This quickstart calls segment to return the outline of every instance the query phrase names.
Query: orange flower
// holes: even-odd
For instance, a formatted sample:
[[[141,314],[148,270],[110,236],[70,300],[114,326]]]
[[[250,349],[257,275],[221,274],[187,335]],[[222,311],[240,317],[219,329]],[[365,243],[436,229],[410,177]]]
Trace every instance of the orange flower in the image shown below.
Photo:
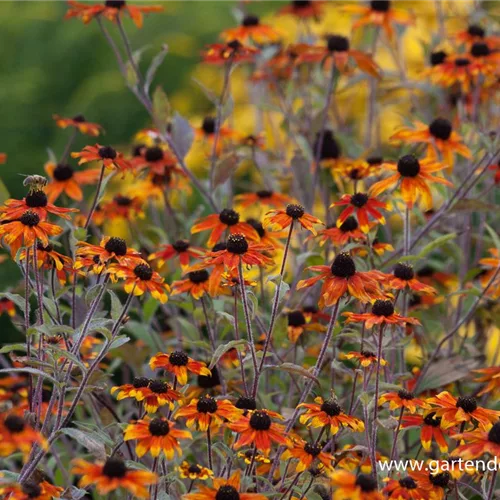
[[[37,445],[45,449],[47,448],[47,442],[43,436],[28,425],[22,417],[12,414],[4,414],[0,421],[0,457],[6,457],[18,451],[22,452],[23,455],[26,459],[34,446]]]
[[[151,419],[147,417],[144,419],[133,422],[127,426],[124,433],[124,441],[133,440],[139,441],[135,450],[139,458],[143,456],[149,451],[153,457],[158,457],[162,450],[167,460],[173,460],[176,452],[180,457],[182,454],[178,439],[192,439],[192,435],[189,431],[185,431],[174,428],[175,424],[163,417]]]
[[[93,4],[83,3],[73,0],[67,0],[70,7],[65,16],[66,19],[77,17],[87,24],[95,18],[102,15],[111,21],[116,21],[122,14],[127,13],[137,27],[141,28],[143,24],[143,13],[163,12],[163,7],[158,5],[152,6],[143,6],[145,5],[135,6],[129,5],[123,0],[107,0],[102,4]]]
[[[152,173],[160,175],[164,175],[168,172],[170,176],[174,171],[177,173],[181,173],[182,171],[178,169],[177,160],[175,156],[168,150],[166,148],[156,145],[147,148],[143,147],[139,149],[139,155],[134,156],[130,162],[134,171],[147,168]]]
[[[211,373],[205,363],[197,361],[191,358],[183,351],[175,351],[169,354],[167,353],[158,353],[150,359],[149,365],[151,369],[162,369],[174,374],[175,374],[177,381],[180,385],[185,385],[187,382],[187,376],[189,372],[199,375],[211,376]]]
[[[146,261],[139,261],[138,263],[134,263],[132,268],[127,265],[112,264],[109,268],[109,271],[114,277],[125,280],[124,290],[128,293],[132,293],[136,296],[142,295],[146,292],[150,292],[152,296],[163,304],[167,302],[168,298],[167,292],[171,292],[168,284],[164,283],[164,279],[155,271],[151,267]]]
[[[272,254],[278,249],[284,247],[283,243],[279,241],[280,239],[287,238],[288,234],[286,231],[280,232],[269,231],[264,228],[262,223],[256,219],[250,218],[246,222],[252,226],[256,231],[258,233],[261,245],[268,247],[267,252]]]
[[[321,273],[317,276],[304,280],[299,281],[296,289],[300,289],[312,286],[321,280],[324,280],[321,291],[321,297],[319,303],[320,308],[333,306],[346,292],[364,302],[368,302],[380,296],[381,294],[377,278],[372,272],[357,272],[353,258],[347,253],[340,253],[335,258],[331,266],[319,265],[310,267],[307,269]]]
[[[383,491],[388,496],[386,497],[395,500],[428,500],[430,499],[428,491],[421,486],[418,481],[416,481],[409,475],[399,480],[393,479],[388,479]]]
[[[47,162],[44,167],[51,180],[46,189],[48,200],[52,204],[63,192],[70,198],[76,201],[82,201],[83,197],[81,186],[93,184],[98,181],[100,169],[92,169],[81,171],[76,171],[68,164],[56,164],[52,162]]]
[[[298,221],[302,227],[311,232],[312,234],[317,235],[317,232],[313,225],[323,224],[320,220],[305,212],[305,208],[300,205],[296,204],[288,204],[285,210],[274,210],[267,212],[267,213],[263,221],[263,226],[266,230],[268,228],[272,231],[277,231],[282,230],[290,226],[294,221]]]
[[[281,206],[286,203],[290,202],[290,197],[286,195],[280,194],[270,190],[261,190],[254,193],[241,194],[234,197],[234,202],[243,208],[246,208],[257,205],[260,206],[265,205],[275,207]]]
[[[310,468],[313,464],[318,462],[328,469],[332,469],[332,462],[335,458],[330,454],[322,451],[322,444],[309,443],[301,439],[293,439],[292,448],[284,452],[281,458],[283,460],[287,460],[291,458],[295,458],[298,459],[298,463],[295,468],[296,473],[302,472]]]
[[[477,428],[470,432],[465,432],[451,437],[461,441],[465,441],[465,443],[458,447],[453,452],[453,456],[458,456],[466,460],[469,460],[478,458],[485,454],[488,454],[500,460],[500,422],[497,421],[487,432],[484,428]]]
[[[1,297],[0,300],[0,315],[6,312],[9,316],[14,317],[16,313],[15,304],[11,300],[6,297]]]
[[[325,69],[330,69],[333,64],[341,73],[348,74],[352,72],[349,64],[352,60],[359,69],[376,78],[381,78],[380,68],[369,55],[361,51],[355,50],[350,48],[350,42],[348,38],[337,34],[333,34],[326,37],[326,46],[312,46],[307,49],[302,51],[297,57],[295,61],[296,64],[307,63],[315,63],[324,62]]]
[[[2,164],[6,163],[7,159],[7,155],[4,153],[0,153],[0,164]]]
[[[25,211],[30,210],[37,214],[41,220],[46,220],[49,214],[58,216],[68,220],[70,219],[70,213],[78,212],[77,209],[57,207],[48,201],[48,197],[44,191],[40,189],[33,189],[22,200],[8,199],[0,209],[0,221],[18,219]]]
[[[102,146],[96,143],[95,146],[85,146],[81,152],[74,152],[70,154],[74,158],[79,158],[79,165],[81,165],[90,162],[97,161],[102,162],[105,167],[110,168],[115,168],[123,172],[131,168],[130,164],[123,158],[123,155],[110,146]]]
[[[364,322],[367,329],[371,329],[375,325],[383,325],[392,324],[401,326],[407,323],[416,325],[420,325],[420,322],[415,318],[399,316],[399,314],[395,313],[394,306],[391,300],[384,300],[378,299],[372,304],[372,309],[370,313],[357,313],[347,312],[342,314],[347,317],[345,322],[346,324],[354,322]]]
[[[284,15],[292,15],[296,17],[300,20],[303,20],[309,18],[313,18],[317,22],[319,21],[324,12],[324,6],[327,2],[320,0],[300,0],[298,1],[291,1],[288,5],[283,7],[279,10],[279,14]]]
[[[498,248],[491,248],[487,251],[490,253],[491,257],[480,259],[479,263],[487,268],[485,272],[481,275],[480,280],[483,287],[486,287],[493,277],[497,269],[500,265],[500,256]],[[490,287],[488,294],[494,299],[500,297],[500,277],[497,277]]]
[[[456,425],[460,425],[467,422],[476,423],[483,429],[487,429],[500,418],[500,411],[491,410],[478,406],[476,398],[472,397],[463,397],[455,398],[447,391],[443,391],[436,396],[428,399],[428,403],[434,405],[433,411],[435,411],[437,417],[441,417],[442,420],[441,425],[443,429],[447,429]]]
[[[100,205],[100,217],[103,222],[117,218],[121,218],[130,221],[137,219],[135,218],[143,219],[145,216],[143,208],[144,204],[144,199],[138,196],[131,197],[118,194],[113,197],[112,201]]]
[[[474,381],[478,383],[487,383],[481,390],[477,395],[480,396],[487,393],[491,392],[493,396],[500,394],[500,366],[495,366],[487,368],[473,370],[473,372],[479,375]]]
[[[410,264],[402,263],[398,263],[393,270],[393,275],[386,275],[386,284],[389,288],[397,290],[405,290],[410,289],[416,292],[427,294],[435,294],[437,293],[436,289],[419,281],[415,277],[415,273],[412,266]]]
[[[268,498],[263,495],[255,493],[244,493],[240,492],[240,484],[241,472],[237,469],[229,479],[223,478],[213,478],[213,487],[211,488],[201,485],[198,487],[200,491],[186,494],[182,497],[186,500],[206,500],[225,499],[252,500],[265,500]]]
[[[110,457],[104,463],[100,462],[92,464],[82,459],[77,459],[73,461],[73,468],[71,473],[82,476],[78,483],[80,488],[84,488],[92,484],[96,485],[97,492],[101,495],[105,495],[120,488],[125,489],[133,495],[139,498],[148,498],[149,494],[146,486],[156,484],[157,480],[157,475],[151,472],[142,470],[130,470],[120,458],[114,457]]]
[[[371,25],[379,27],[383,29],[388,39],[392,41],[394,34],[393,24],[406,26],[412,24],[413,17],[411,12],[393,8],[390,0],[372,0],[369,7],[360,4],[343,6],[342,9],[346,12],[361,15],[353,24],[351,28],[356,29],[361,26]]]
[[[15,500],[52,500],[52,498],[59,498],[64,490],[64,488],[55,486],[49,482],[44,480],[38,483],[34,481],[28,481],[21,485],[15,484],[0,485],[0,494],[2,494],[4,499]]]
[[[298,339],[304,331],[312,331],[321,332],[327,330],[324,326],[318,323],[313,323],[307,322],[306,318],[303,313],[299,310],[292,310],[287,313],[288,327],[287,326],[288,337],[291,342],[296,343]]]
[[[54,113],[53,118],[56,122],[56,125],[61,128],[64,129],[68,127],[73,127],[79,130],[83,134],[89,135],[95,137],[99,135],[103,129],[99,124],[95,123],[87,122],[83,115],[78,115],[72,118],[64,118]]]
[[[322,246],[329,240],[337,246],[342,247],[349,243],[350,240],[362,240],[367,239],[365,235],[359,228],[358,223],[355,217],[349,215],[342,224],[337,227],[337,224],[330,225],[325,229],[318,231],[320,246]]]
[[[331,434],[334,435],[338,433],[339,429],[348,428],[355,432],[363,432],[365,428],[364,424],[360,419],[346,414],[335,398],[325,400],[321,397],[317,397],[314,404],[301,403],[298,407],[302,407],[308,410],[300,416],[300,423],[315,428],[329,426]]]
[[[216,119],[211,116],[206,116],[203,120],[200,128],[195,130],[195,135],[200,138],[204,140],[208,140],[210,143],[214,140],[216,127]],[[234,138],[238,136],[235,131],[225,126],[221,123],[219,127],[219,139],[225,139]],[[217,146],[217,153],[219,153],[222,148],[222,143],[220,140]]]
[[[31,210],[27,210],[18,219],[12,222],[7,222],[0,225],[0,235],[9,246],[13,257],[14,257],[21,246],[30,247],[38,240],[45,246],[49,246],[49,236],[53,236],[63,233],[63,228],[51,223],[41,220],[38,214]]]
[[[88,266],[89,262],[101,268],[99,272],[110,262],[117,262],[124,266],[133,266],[142,262],[141,254],[135,250],[128,247],[124,239],[117,237],[103,237],[99,246],[87,244],[86,242],[78,242],[77,245],[79,247],[76,252],[75,270]]]
[[[280,40],[281,34],[273,28],[264,24],[260,24],[260,20],[258,16],[251,14],[246,14],[243,19],[240,26],[224,30],[221,34],[221,38],[226,41],[230,41],[237,40],[243,44],[253,42],[256,44],[263,44],[276,42]]]
[[[225,231],[229,231],[230,234],[240,233],[248,239],[254,241],[258,241],[259,237],[254,228],[245,222],[240,222],[240,215],[235,211],[231,209],[224,209],[218,214],[212,214],[196,222],[192,228],[190,233],[195,234],[207,230],[211,230],[210,236],[207,242],[207,247],[212,247],[218,242]]]
[[[203,62],[216,65],[237,63],[252,62],[260,51],[252,47],[245,46],[237,40],[233,40],[223,44],[220,43],[208,45],[204,52],[202,54]]]
[[[119,401],[126,398],[134,398],[138,401],[142,401],[149,392],[147,390],[152,380],[146,377],[134,377],[132,384],[126,384],[119,386],[114,386],[111,390],[111,395],[118,391],[117,400]]]
[[[232,234],[227,238],[226,248],[222,250],[207,252],[205,261],[192,267],[191,270],[197,270],[212,266],[218,269],[218,275],[220,276],[224,270],[221,265],[230,270],[237,268],[240,263],[250,266],[256,265],[260,266],[264,266],[273,264],[273,260],[262,253],[273,248],[265,246],[260,243],[249,243],[243,234]]]
[[[206,431],[210,428],[216,430],[227,420],[231,422],[237,419],[241,416],[241,410],[237,409],[229,400],[217,400],[208,395],[194,399],[187,405],[180,408],[176,413],[175,418],[186,417],[186,425],[190,428],[196,427],[201,431]]]
[[[190,465],[187,461],[183,461],[181,465],[178,467],[179,475],[182,479],[189,479],[193,481],[197,479],[200,480],[206,480],[213,477],[214,474],[212,470],[195,463]]]
[[[148,260],[153,261],[157,260],[158,266],[160,269],[164,265],[166,261],[178,256],[182,270],[184,270],[190,265],[190,257],[196,259],[201,257],[204,253],[202,249],[191,245],[188,240],[178,240],[172,244],[162,245],[160,246],[160,250],[149,255]]]
[[[51,269],[55,269],[57,276],[62,286],[66,283],[66,273],[71,272],[73,267],[71,258],[61,254],[55,251],[52,244],[44,245],[38,241],[36,255],[38,268]],[[21,261],[26,259],[27,252],[24,248],[20,253],[19,258]]]
[[[418,407],[428,409],[429,405],[424,400],[417,398],[410,392],[404,389],[402,389],[397,392],[392,392],[385,394],[380,397],[378,401],[378,405],[381,406],[387,402],[390,402],[389,406],[390,410],[395,410],[399,408],[404,408],[412,414],[416,412]]]
[[[377,355],[373,352],[364,350],[359,352],[352,351],[342,355],[342,359],[357,359],[362,367],[365,368],[373,364],[378,365],[378,360]],[[387,366],[387,361],[382,358],[380,360],[380,366]]]
[[[387,204],[367,195],[363,193],[356,193],[352,195],[344,194],[338,202],[334,202],[330,207],[347,205],[340,215],[337,220],[337,227],[339,227],[354,213],[356,213],[361,230],[366,233],[370,230],[370,224],[368,218],[369,215],[382,224],[385,224],[385,219],[378,209],[387,209]]]
[[[332,500],[343,500],[347,499],[356,500],[383,500],[384,498],[383,494],[377,489],[377,483],[372,475],[362,474],[356,475],[344,470],[335,470],[330,477],[335,490],[333,495]]]
[[[228,424],[228,427],[240,435],[234,446],[235,449],[250,445],[254,445],[256,450],[261,451],[267,456],[270,451],[272,443],[274,442],[280,445],[288,445],[288,440],[284,434],[285,427],[272,421],[270,414],[265,410],[253,410],[242,416],[235,422]]]
[[[172,389],[168,383],[158,379],[156,380],[150,381],[147,387],[141,387],[141,390],[136,392],[135,395],[136,400],[144,402],[144,408],[147,413],[155,413],[158,409],[160,407],[168,405],[170,410],[173,410],[174,406],[174,401],[178,401],[181,397],[180,393]]]
[[[424,415],[404,415],[402,418],[402,423],[401,428],[418,427],[420,428],[420,437],[423,449],[426,451],[430,451],[433,439],[439,447],[441,453],[445,453],[448,451],[448,447],[443,430],[441,428],[441,418],[436,416],[435,412],[431,411]]]
[[[370,194],[377,196],[396,185],[401,181],[401,193],[404,201],[411,210],[419,195],[420,195],[424,209],[430,209],[432,206],[432,195],[428,183],[432,182],[452,186],[451,182],[445,179],[430,174],[445,169],[446,165],[437,162],[432,158],[427,158],[419,161],[414,155],[405,155],[398,160],[397,165],[386,163],[382,165],[389,170],[396,170],[396,173],[385,179],[375,183],[370,188]]]
[[[454,131],[451,122],[444,118],[435,118],[428,126],[421,122],[415,121],[415,128],[404,127],[390,137],[391,141],[400,141],[411,144],[418,143],[427,143],[429,148],[427,155],[430,156],[436,151],[442,155],[443,160],[449,167],[453,167],[454,163],[454,152],[468,159],[472,157],[471,151],[467,146],[462,143],[463,139],[458,133]]]

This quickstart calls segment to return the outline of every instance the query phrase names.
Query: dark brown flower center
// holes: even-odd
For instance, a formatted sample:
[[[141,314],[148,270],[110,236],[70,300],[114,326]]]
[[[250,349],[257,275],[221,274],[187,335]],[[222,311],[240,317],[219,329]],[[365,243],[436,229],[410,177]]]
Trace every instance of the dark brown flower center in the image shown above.
[[[245,254],[248,250],[249,246],[247,241],[245,237],[241,234],[233,234],[228,237],[226,244],[227,251],[234,254],[241,255]]]
[[[185,240],[178,240],[172,244],[173,249],[178,253],[181,253],[187,251],[190,246],[190,245],[189,241]]]
[[[248,27],[260,25],[259,24],[260,21],[258,16],[252,14],[248,14],[243,18],[242,22],[242,26]]]
[[[489,430],[488,435],[488,440],[498,445],[500,445],[500,422],[498,422],[493,425],[493,427]]]
[[[127,468],[125,464],[122,459],[116,458],[109,458],[105,463],[103,467],[102,473],[109,478],[124,478],[127,472]]]
[[[440,417],[436,417],[436,412],[432,412],[423,418],[425,424],[434,427],[440,427],[441,422],[441,418]]]
[[[324,412],[329,416],[332,417],[340,415],[342,412],[342,408],[336,400],[332,398],[332,399],[325,400],[321,405],[320,409]]]
[[[170,430],[170,427],[168,421],[161,418],[156,418],[151,420],[149,424],[149,430],[152,436],[164,436],[168,434]]]
[[[127,245],[124,239],[117,237],[111,237],[106,243],[104,247],[107,252],[111,254],[115,254],[117,256],[125,256],[127,252]]]
[[[473,24],[468,26],[467,33],[472,36],[482,38],[484,38],[485,34],[485,31],[481,26]]]
[[[331,266],[331,271],[334,276],[341,278],[349,278],[355,275],[356,271],[355,263],[351,256],[347,253],[339,253],[335,258]]]
[[[323,140],[319,156],[320,160],[332,159],[336,159],[340,157],[341,151],[339,145],[334,136],[333,132],[330,130],[326,130],[323,136]],[[320,138],[320,133],[317,133],[314,145],[314,154],[317,155],[318,154]]]
[[[398,397],[401,399],[406,400],[410,400],[414,399],[414,394],[404,389],[402,389],[398,391]]]
[[[36,208],[43,207],[47,206],[48,200],[47,196],[44,192],[40,190],[36,190],[31,192],[26,195],[25,200],[26,205],[31,208]]]
[[[264,236],[266,232],[261,222],[255,219],[252,218],[245,221],[249,224],[255,229],[261,239]]]
[[[42,493],[42,489],[40,485],[30,481],[22,485],[22,492],[29,498],[35,498],[39,497]]]
[[[175,351],[170,354],[169,359],[170,363],[175,366],[185,366],[189,363],[189,358],[187,354],[183,351]]]
[[[227,249],[227,245],[226,242],[219,242],[212,248],[212,252],[217,252],[222,251]]]
[[[34,212],[30,210],[29,210],[25,212],[24,212],[19,219],[19,220],[22,224],[26,226],[33,227],[38,225],[40,221],[40,218],[37,213]]]
[[[339,35],[331,35],[327,37],[327,47],[330,52],[345,52],[349,50],[350,46],[349,39],[343,36]]]
[[[360,354],[364,357],[367,358],[376,358],[376,354],[374,352],[370,351],[363,350]]]
[[[189,473],[194,474],[198,474],[201,472],[201,468],[197,464],[193,464],[189,466],[188,471]]]
[[[4,423],[5,427],[12,433],[20,433],[24,430],[25,426],[25,424],[24,419],[16,415],[9,415],[5,418]]]
[[[145,159],[149,162],[154,162],[162,160],[164,157],[164,153],[162,149],[162,148],[155,146],[156,147],[151,147],[146,149],[145,154]]]
[[[197,379],[197,385],[201,388],[206,389],[210,389],[215,387],[221,384],[220,376],[216,366],[211,369],[211,375],[199,375]]]
[[[456,59],[455,60],[455,66],[460,67],[464,67],[469,65],[470,64],[470,60],[466,58],[458,58]]]
[[[53,251],[53,247],[50,243],[46,246],[44,246],[40,241],[38,242],[37,243],[37,250],[40,251],[47,252],[51,252]]]
[[[188,277],[191,282],[197,284],[206,282],[209,278],[209,274],[207,270],[202,269],[202,270],[193,271],[189,273],[188,272]]]
[[[355,194],[351,196],[351,204],[356,207],[359,208],[363,207],[368,201],[368,195],[363,193],[355,193]]]
[[[115,150],[115,149],[110,146],[104,146],[100,148],[99,147],[98,154],[102,159],[109,159],[113,160],[116,158],[117,154]]]
[[[120,195],[116,195],[114,198],[115,203],[119,206],[121,206],[126,207],[131,205],[132,203],[132,199],[129,197]]]
[[[420,165],[418,159],[413,155],[405,155],[398,160],[397,167],[398,172],[404,177],[411,177],[411,178],[415,177],[419,174],[420,170]]]
[[[106,0],[105,3],[106,7],[114,8],[118,9],[122,9],[126,4],[125,0]]]
[[[258,410],[253,412],[250,418],[249,422],[251,427],[255,430],[265,431],[270,429],[272,423],[271,419],[267,413],[263,411]]]
[[[205,117],[202,124],[202,129],[205,134],[210,135],[214,134],[215,132],[215,119],[212,117]]]
[[[317,444],[317,445],[309,443],[308,443],[304,445],[304,450],[306,453],[315,457],[319,455],[322,449],[321,445]]]
[[[240,216],[237,212],[231,209],[224,209],[220,212],[219,217],[219,221],[228,226],[232,226],[237,224],[239,221]]]
[[[264,199],[271,198],[273,195],[273,191],[269,190],[259,190],[261,191],[257,191],[256,194],[260,199]]]
[[[304,8],[310,6],[312,2],[309,0],[293,0],[292,3],[294,7],[299,8],[297,9]]]
[[[236,402],[235,404],[236,408],[244,410],[256,410],[257,407],[255,398],[243,396],[241,396]]]
[[[417,487],[417,483],[409,476],[399,480],[400,487],[401,486],[406,489],[416,489]]]
[[[435,51],[437,52],[432,52],[430,56],[430,63],[432,66],[436,66],[441,64],[445,62],[447,55],[448,54],[444,51]]]
[[[393,303],[389,300],[376,300],[372,307],[372,314],[377,316],[381,316],[388,317],[394,314],[394,307]]]
[[[371,476],[366,474],[359,474],[356,479],[356,480],[355,484],[360,487],[360,488],[363,492],[367,493],[375,491],[377,487],[377,483],[375,479]]]
[[[155,380],[151,382],[150,381],[149,388],[153,393],[158,394],[163,394],[167,393],[169,388],[167,383],[160,380]]]
[[[74,169],[68,164],[57,164],[53,172],[53,176],[55,180],[60,181],[64,181],[68,180],[72,178],[74,174]]]
[[[286,214],[293,219],[296,220],[300,219],[304,214],[305,210],[303,206],[296,204],[288,204],[286,208]]]
[[[351,216],[349,216],[342,224],[339,229],[344,233],[353,231],[357,229],[358,227],[358,223],[355,217]]]
[[[443,140],[447,140],[450,138],[452,131],[452,127],[451,123],[447,119],[441,118],[436,118],[429,126],[429,131],[435,138]]]
[[[490,55],[491,51],[489,47],[486,43],[481,42],[477,42],[473,44],[471,48],[470,53],[473,57],[485,57],[489,55]]]
[[[78,114],[72,118],[73,121],[79,123],[84,123],[86,121],[84,115],[80,114]]]
[[[445,488],[447,487],[451,477],[450,473],[447,471],[445,471],[440,473],[434,474],[429,474],[429,480],[433,485],[438,487]]]
[[[400,279],[403,280],[408,281],[414,278],[414,272],[413,268],[410,264],[402,263],[398,263],[395,267],[393,272],[395,277]]]
[[[150,281],[153,275],[153,271],[151,267],[147,264],[143,263],[136,266],[133,271],[137,278],[138,278],[142,281]]]
[[[477,408],[477,402],[476,398],[472,397],[459,397],[456,403],[456,407],[459,408],[463,409],[463,411],[467,413],[471,413],[475,411]]]
[[[197,411],[201,413],[215,413],[217,410],[217,403],[215,399],[209,396],[203,396],[198,400],[197,405]]]
[[[389,11],[391,2],[388,0],[372,0],[370,3],[371,9],[378,12],[387,12]]]
[[[306,320],[302,312],[297,310],[295,311],[291,311],[288,315],[288,325],[293,327],[297,327],[302,326],[306,324]]]
[[[215,500],[238,500],[240,499],[240,495],[236,489],[232,486],[228,484],[221,486],[218,490],[215,496]]]
[[[132,384],[136,389],[140,388],[144,388],[148,386],[149,385],[151,381],[149,378],[145,377],[135,377]]]

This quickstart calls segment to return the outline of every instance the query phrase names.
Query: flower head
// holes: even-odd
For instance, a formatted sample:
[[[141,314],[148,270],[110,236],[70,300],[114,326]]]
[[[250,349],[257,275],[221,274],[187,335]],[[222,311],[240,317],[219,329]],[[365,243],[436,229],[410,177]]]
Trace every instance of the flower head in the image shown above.
[[[68,127],[72,127],[78,130],[80,133],[91,136],[96,137],[101,133],[103,129],[100,125],[96,123],[88,122],[83,115],[77,115],[72,118],[65,118],[55,114],[52,118],[56,121],[56,125],[60,128],[65,129]]]
[[[207,376],[211,374],[205,363],[197,361],[191,358],[183,351],[176,351],[169,353],[158,353],[152,357],[149,363],[151,369],[162,369],[174,374],[179,384],[184,385],[187,383],[187,378],[188,372],[199,375],[205,375]]]
[[[389,407],[391,410],[395,410],[399,408],[403,408],[407,410],[412,414],[416,412],[418,408],[422,408],[429,409],[429,404],[425,401],[419,398],[415,397],[413,393],[404,389],[402,389],[397,392],[393,392],[387,393],[381,396],[378,401],[379,407],[389,401]]]
[[[305,212],[305,210],[303,206],[296,204],[288,204],[285,210],[273,210],[267,213],[263,221],[264,228],[268,228],[273,231],[277,231],[282,230],[290,226],[293,222],[297,221],[304,229],[306,229],[316,236],[317,232],[313,225],[323,224],[320,220]]]

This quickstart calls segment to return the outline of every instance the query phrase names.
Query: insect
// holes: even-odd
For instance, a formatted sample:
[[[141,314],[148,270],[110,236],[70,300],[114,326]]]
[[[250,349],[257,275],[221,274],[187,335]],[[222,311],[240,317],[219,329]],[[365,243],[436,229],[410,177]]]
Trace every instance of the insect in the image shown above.
[[[23,186],[28,187],[29,187],[30,192],[42,190],[48,183],[48,181],[45,177],[38,175],[28,175],[30,176],[26,176],[23,182]]]

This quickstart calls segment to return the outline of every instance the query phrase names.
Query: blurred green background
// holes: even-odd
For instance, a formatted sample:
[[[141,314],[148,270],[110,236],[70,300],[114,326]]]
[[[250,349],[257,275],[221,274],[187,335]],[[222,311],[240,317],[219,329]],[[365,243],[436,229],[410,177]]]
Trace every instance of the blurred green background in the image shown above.
[[[0,2],[0,18],[3,22],[0,34],[0,104],[2,110],[0,124],[0,151],[8,154],[8,164],[0,166],[1,178],[13,197],[21,197],[24,192],[19,174],[40,173],[47,158],[47,147],[60,154],[70,132],[57,129],[51,117],[55,113],[69,117],[82,113],[89,121],[98,122],[106,129],[106,135],[102,142],[118,145],[127,143],[137,130],[149,124],[147,114],[125,86],[112,53],[95,22],[85,25],[78,19],[63,20],[68,5],[62,1]],[[126,15],[125,25],[134,49],[147,46],[142,63],[144,68],[165,42],[169,45],[169,53],[158,73],[155,83],[160,83],[171,97],[182,87],[192,89],[191,111],[199,113],[210,111],[210,104],[191,79],[190,73],[200,58],[200,52],[206,44],[217,42],[220,30],[236,25],[234,11],[239,2],[225,1],[170,1],[161,3],[165,9],[163,13],[146,15],[143,29],[137,29]],[[281,2],[256,2],[246,5],[247,9],[259,14],[277,10]],[[86,138],[80,137],[74,147],[84,147]],[[113,34],[117,33],[111,22],[105,20],[106,25]]]

